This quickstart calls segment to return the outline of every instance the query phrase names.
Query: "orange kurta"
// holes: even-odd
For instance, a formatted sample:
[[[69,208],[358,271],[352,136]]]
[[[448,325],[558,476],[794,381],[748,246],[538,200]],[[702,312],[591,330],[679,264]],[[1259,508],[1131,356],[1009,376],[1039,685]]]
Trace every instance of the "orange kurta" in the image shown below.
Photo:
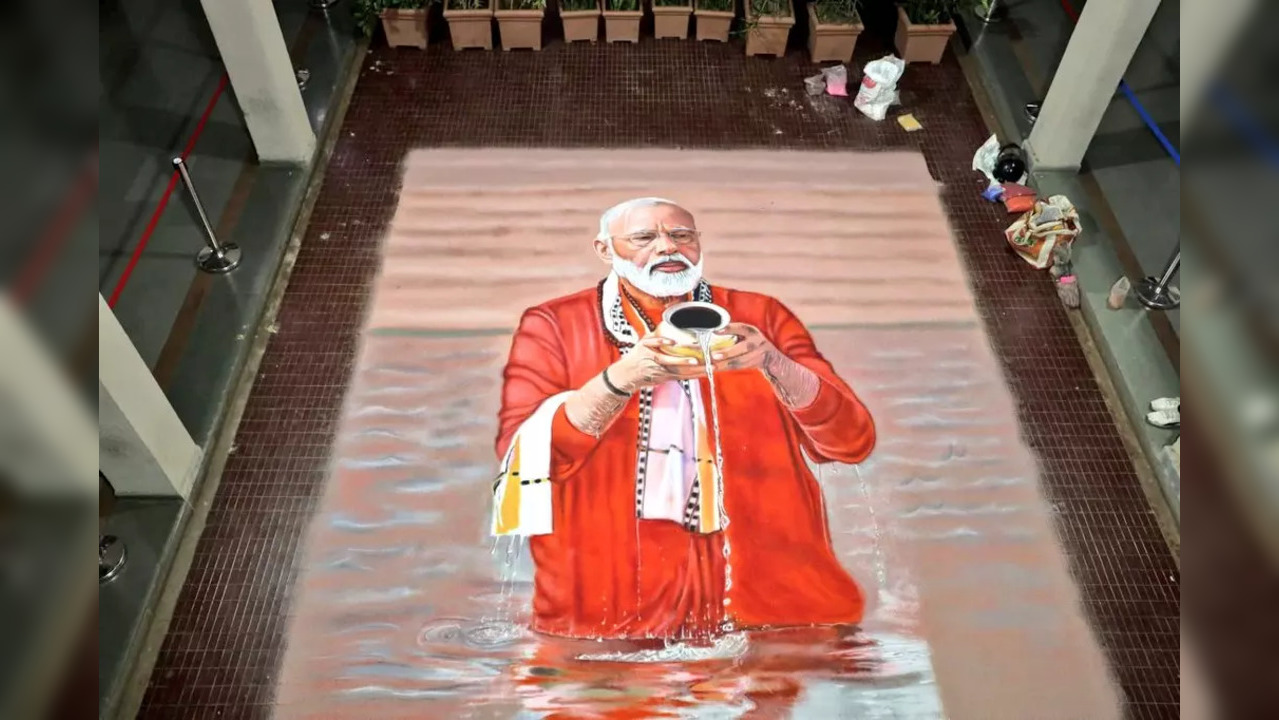
[[[788,411],[759,370],[725,371],[716,375],[724,461],[724,483],[730,557],[723,557],[723,533],[700,535],[667,520],[637,520],[634,506],[639,403],[633,399],[598,440],[573,428],[560,409],[552,430],[553,532],[529,540],[536,568],[532,626],[537,632],[574,637],[677,637],[707,635],[729,618],[738,627],[856,623],[862,618],[863,596],[832,550],[821,491],[802,455],[818,462],[859,462],[874,445],[874,428],[869,412],[817,351],[807,330],[779,301],[760,294],[714,288],[712,299],[728,310],[734,321],[755,325],[786,355],[817,373],[822,383],[810,407]],[[496,453],[503,457],[518,427],[548,397],[581,386],[620,356],[604,330],[595,287],[527,310],[520,322],[505,371]],[[725,599],[725,563],[731,563],[733,584]],[[710,408],[707,381],[701,381],[705,407]]]

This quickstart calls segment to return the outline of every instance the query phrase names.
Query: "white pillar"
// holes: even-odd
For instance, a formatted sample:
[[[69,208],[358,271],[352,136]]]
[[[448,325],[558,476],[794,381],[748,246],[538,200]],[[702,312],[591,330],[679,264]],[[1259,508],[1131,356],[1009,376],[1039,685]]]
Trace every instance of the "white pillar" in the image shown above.
[[[6,294],[0,294],[0,343],[4,356],[0,363],[0,482],[26,500],[79,498],[91,503],[98,493],[98,457],[91,444],[94,433],[91,412],[55,359],[38,339]]]
[[[253,141],[259,160],[265,162],[305,163],[311,159],[317,141],[308,119],[275,10],[270,0],[201,0],[208,21]]]
[[[118,495],[189,496],[202,453],[185,428],[141,357],[103,298],[99,294],[99,465]]]
[[[1026,144],[1034,166],[1039,169],[1078,169],[1121,79],[1159,4],[1159,0],[1105,0],[1085,5],[1043,103],[1041,111]]]

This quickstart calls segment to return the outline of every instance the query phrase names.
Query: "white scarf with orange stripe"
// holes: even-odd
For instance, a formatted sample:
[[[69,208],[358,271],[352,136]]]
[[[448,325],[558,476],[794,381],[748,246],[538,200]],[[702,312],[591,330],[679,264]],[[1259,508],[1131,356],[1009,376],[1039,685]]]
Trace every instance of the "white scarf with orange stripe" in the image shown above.
[[[654,389],[646,388],[639,392],[638,438],[635,465],[635,516],[639,519],[662,519],[678,522],[691,532],[712,533],[722,529],[717,507],[712,444],[699,381],[671,381],[687,399],[680,412],[692,413],[690,434],[664,427],[662,432],[654,433]],[[568,392],[550,397],[519,427],[503,460],[494,491],[495,498],[492,527],[494,535],[539,535],[552,533],[551,430],[555,414],[567,398]],[[605,328],[624,351],[635,345],[643,334],[627,322],[617,276],[612,273],[602,282],[599,295]],[[703,281],[696,291],[698,301],[711,302],[710,286]],[[682,516],[673,514],[669,500],[673,493],[683,498]],[[661,456],[662,476],[649,478],[649,467]],[[669,439],[686,437],[691,434],[695,447],[683,448]],[[659,413],[664,424],[677,420],[669,413]],[[667,447],[652,447],[655,437]],[[684,459],[693,450],[691,462]],[[662,394],[672,396],[667,387]]]

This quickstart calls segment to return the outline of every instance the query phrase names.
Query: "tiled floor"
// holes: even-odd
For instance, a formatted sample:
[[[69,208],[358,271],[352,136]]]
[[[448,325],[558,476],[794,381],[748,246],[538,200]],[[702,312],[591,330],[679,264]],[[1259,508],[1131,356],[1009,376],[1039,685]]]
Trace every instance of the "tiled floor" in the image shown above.
[[[637,46],[550,46],[541,53],[374,49],[367,58],[279,316],[279,331],[269,346],[205,531],[144,702],[141,717],[268,717],[304,531],[325,487],[326,466],[367,296],[379,260],[378,244],[396,204],[401,160],[407,150],[422,146],[759,147],[921,150],[938,182],[987,328],[1015,396],[1026,442],[1040,456],[1041,476],[1086,603],[1127,697],[1132,718],[1178,717],[1179,576],[1126,457],[1123,446],[1050,282],[1005,251],[1001,233],[1007,217],[978,198],[979,180],[969,169],[972,151],[988,135],[955,60],[934,67],[910,67],[902,84],[902,102],[925,127],[909,136],[894,122],[872,123],[843,101],[807,103],[801,80],[814,69],[800,53],[778,60],[746,59],[737,45],[645,41]],[[870,36],[859,42],[857,66],[886,51]]]

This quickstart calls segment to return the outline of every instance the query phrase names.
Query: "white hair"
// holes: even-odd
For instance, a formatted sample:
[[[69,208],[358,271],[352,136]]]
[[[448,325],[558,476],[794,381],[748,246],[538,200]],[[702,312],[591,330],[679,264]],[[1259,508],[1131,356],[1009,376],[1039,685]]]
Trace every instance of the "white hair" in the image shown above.
[[[624,201],[606,210],[600,217],[600,224],[597,239],[603,242],[610,242],[612,237],[610,228],[613,223],[635,209],[665,205],[680,207],[677,202],[657,197],[643,197]]]

